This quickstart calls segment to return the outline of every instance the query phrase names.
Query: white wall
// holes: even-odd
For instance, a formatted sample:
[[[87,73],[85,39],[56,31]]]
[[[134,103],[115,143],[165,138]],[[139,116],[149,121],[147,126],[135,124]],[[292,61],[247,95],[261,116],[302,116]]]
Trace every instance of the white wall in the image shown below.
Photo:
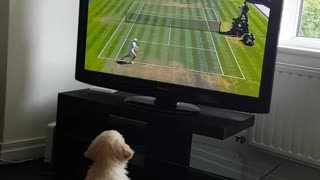
[[[46,131],[46,125],[50,122],[55,120],[56,115],[57,95],[59,92],[83,88],[87,86],[74,80],[76,53],[77,34],[78,12],[79,0],[27,0],[10,0],[9,35],[8,51],[6,104],[5,113],[3,141],[2,145],[8,147],[13,143],[18,142],[26,142],[43,138]]]

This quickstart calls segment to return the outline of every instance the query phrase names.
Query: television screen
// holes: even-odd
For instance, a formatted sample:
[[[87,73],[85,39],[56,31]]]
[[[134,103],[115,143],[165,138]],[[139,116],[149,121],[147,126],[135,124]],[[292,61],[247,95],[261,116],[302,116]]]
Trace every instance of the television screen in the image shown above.
[[[209,92],[226,93],[232,95],[258,99],[266,95],[270,100],[277,41],[277,36],[280,19],[280,10],[269,1],[261,0],[129,0],[90,0],[81,6],[80,25],[86,27],[79,31],[80,43],[84,44],[82,48],[83,52],[79,56],[83,70],[89,72],[116,76],[134,79],[147,80],[154,83],[174,85],[178,87],[196,88]],[[277,16],[273,22],[268,21],[273,10]],[[267,91],[262,93],[264,80],[269,82],[265,84]],[[133,82],[127,86],[136,86]]]

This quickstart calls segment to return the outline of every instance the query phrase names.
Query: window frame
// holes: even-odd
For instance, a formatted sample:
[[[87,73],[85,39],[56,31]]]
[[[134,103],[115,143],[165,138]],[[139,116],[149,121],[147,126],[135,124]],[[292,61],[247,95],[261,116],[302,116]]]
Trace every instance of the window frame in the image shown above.
[[[301,12],[303,4],[303,0],[284,0],[281,25],[278,50],[282,53],[289,53],[305,55],[307,54],[314,57],[320,57],[320,39],[301,37],[297,36],[298,32],[298,29],[300,25],[300,20]]]
[[[305,66],[312,67],[320,68],[320,63],[313,60],[309,61],[310,58],[304,58],[302,62],[300,58],[307,57],[311,57],[311,59],[318,58],[320,59],[320,39],[313,38],[299,37],[298,35],[298,31],[300,24],[300,19],[303,3],[304,0],[283,0],[283,9],[278,48],[278,61],[284,60],[288,63],[291,63]],[[291,59],[285,59],[285,57],[288,57],[288,54],[293,55],[298,55],[296,56],[291,56]]]

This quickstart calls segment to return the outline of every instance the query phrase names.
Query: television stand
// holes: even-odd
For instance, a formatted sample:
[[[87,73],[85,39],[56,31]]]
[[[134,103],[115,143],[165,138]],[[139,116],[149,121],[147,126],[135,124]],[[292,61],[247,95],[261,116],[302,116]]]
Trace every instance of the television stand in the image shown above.
[[[113,129],[117,130],[125,137],[126,141],[136,152],[134,157],[129,164],[129,170],[133,180],[140,180],[134,177],[140,177],[140,172],[152,172],[151,176],[159,172],[159,177],[171,179],[165,175],[174,174],[177,170],[177,175],[181,177],[186,177],[181,180],[191,177],[202,177],[192,179],[207,180],[212,179],[212,174],[189,168],[192,134],[197,134],[223,140],[254,125],[254,117],[253,115],[209,107],[200,105],[196,106],[200,111],[170,110],[172,111],[158,110],[160,109],[133,103],[138,95],[125,92],[105,93],[98,91],[94,91],[86,89],[68,92],[59,93],[58,100],[57,116],[53,162],[56,168],[58,174],[67,174],[73,177],[69,179],[83,179],[91,162],[82,155],[84,153],[94,138],[103,131]],[[159,170],[167,171],[169,173],[165,174]]]

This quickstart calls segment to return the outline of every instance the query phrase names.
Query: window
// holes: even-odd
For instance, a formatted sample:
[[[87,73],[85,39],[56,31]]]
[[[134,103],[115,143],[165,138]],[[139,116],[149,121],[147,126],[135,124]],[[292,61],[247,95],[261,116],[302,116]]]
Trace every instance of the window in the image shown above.
[[[301,5],[301,13],[299,27],[298,32],[298,36],[302,37],[311,38],[320,38],[320,0],[304,0],[303,5]]]
[[[294,64],[296,65],[309,67],[316,68],[320,69],[320,38],[310,38],[303,31],[303,21],[307,16],[305,12],[303,12],[307,6],[307,1],[315,1],[317,5],[316,7],[319,8],[319,0],[283,0],[283,11],[282,16],[280,33],[279,40],[278,57],[277,59],[278,63]],[[319,27],[315,27],[315,31],[319,31]],[[304,24],[308,25],[307,20]],[[318,9],[316,13],[320,13]],[[314,23],[315,19],[311,22]],[[320,16],[316,17],[319,18]]]
[[[316,13],[320,13],[319,9],[315,12],[314,12],[315,8],[320,8],[320,0],[283,0],[283,9],[281,26],[279,44],[279,49],[280,51],[284,49],[287,53],[292,48],[294,53],[298,53],[298,51],[308,51],[320,57],[320,38],[307,38],[310,37],[315,37],[315,35],[306,35],[306,33],[303,29],[305,24],[305,27],[309,27],[314,24],[317,19],[319,23],[320,15],[308,21],[307,21],[309,14],[313,15],[312,13]],[[317,6],[311,6],[311,10],[306,10],[309,1]],[[319,27],[313,26],[316,28],[308,28],[312,30],[319,33]],[[307,11],[311,13],[306,13]]]

